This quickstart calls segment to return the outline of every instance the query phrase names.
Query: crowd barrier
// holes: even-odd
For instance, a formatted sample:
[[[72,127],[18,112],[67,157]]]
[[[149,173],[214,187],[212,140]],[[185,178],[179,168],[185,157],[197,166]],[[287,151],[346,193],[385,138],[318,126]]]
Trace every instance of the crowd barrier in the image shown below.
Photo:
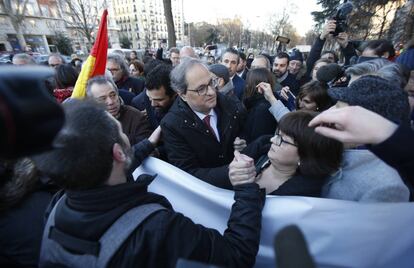
[[[273,247],[274,235],[283,227],[290,224],[297,224],[305,235],[310,251],[318,267],[414,267],[414,203],[387,203],[365,204],[347,201],[302,197],[289,197],[267,196],[263,213],[261,238],[259,252],[256,259],[256,267],[275,267],[275,257]],[[158,174],[149,187],[149,191],[166,196],[175,210],[184,214],[195,222],[219,230],[222,234],[227,226],[227,221],[233,201],[233,192],[212,186],[165,162],[155,158],[147,158],[134,173],[135,179],[141,173]]]

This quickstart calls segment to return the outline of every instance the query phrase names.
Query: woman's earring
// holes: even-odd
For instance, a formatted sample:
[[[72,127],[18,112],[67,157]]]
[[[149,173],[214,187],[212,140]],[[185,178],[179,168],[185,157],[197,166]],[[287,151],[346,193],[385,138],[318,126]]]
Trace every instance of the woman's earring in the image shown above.
[[[319,107],[316,107],[316,111],[319,111]]]
[[[298,165],[299,167],[301,164],[299,160]]]

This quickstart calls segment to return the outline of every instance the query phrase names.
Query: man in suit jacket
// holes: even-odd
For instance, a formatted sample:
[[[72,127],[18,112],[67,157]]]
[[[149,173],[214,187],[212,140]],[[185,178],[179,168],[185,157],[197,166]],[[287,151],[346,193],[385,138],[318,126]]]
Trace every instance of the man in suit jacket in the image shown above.
[[[231,77],[234,87],[235,94],[236,94],[239,99],[241,99],[242,98],[245,87],[245,81],[237,75],[237,67],[239,63],[239,55],[238,51],[232,48],[227,48],[224,52],[222,56],[222,64],[226,66],[228,68],[230,77]]]
[[[172,164],[203,180],[216,186],[231,189],[230,181],[220,175],[227,173],[228,165],[234,157],[233,143],[242,128],[243,114],[236,102],[223,95],[217,93],[217,81],[202,62],[196,59],[187,58],[171,71],[171,86],[179,95],[167,114],[161,121],[161,125],[168,161]]]
[[[246,80],[247,75],[248,71],[248,68],[245,66],[247,65],[246,56],[243,52],[239,52],[239,64],[237,66],[237,75],[243,79],[244,80]]]

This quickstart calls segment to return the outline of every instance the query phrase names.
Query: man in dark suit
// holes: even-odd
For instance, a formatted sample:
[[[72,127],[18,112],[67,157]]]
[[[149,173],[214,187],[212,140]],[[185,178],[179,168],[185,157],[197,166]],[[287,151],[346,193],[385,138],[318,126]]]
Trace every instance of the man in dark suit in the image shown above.
[[[223,52],[221,63],[227,67],[234,86],[234,90],[236,95],[240,99],[242,98],[245,87],[245,81],[237,75],[237,67],[239,63],[239,55],[238,51],[232,48],[228,48]]]
[[[246,80],[246,77],[248,72],[248,68],[246,67],[247,63],[246,60],[246,56],[243,52],[239,52],[239,64],[237,66],[237,75],[243,79],[244,80]]]
[[[228,165],[232,160],[234,156],[233,142],[241,130],[244,116],[236,102],[223,95],[217,93],[217,80],[203,63],[196,59],[187,58],[171,71],[171,86],[179,95],[167,114],[161,121],[161,125],[168,161],[172,164],[205,181],[216,186],[230,189],[231,185],[227,176],[221,176],[227,173]]]

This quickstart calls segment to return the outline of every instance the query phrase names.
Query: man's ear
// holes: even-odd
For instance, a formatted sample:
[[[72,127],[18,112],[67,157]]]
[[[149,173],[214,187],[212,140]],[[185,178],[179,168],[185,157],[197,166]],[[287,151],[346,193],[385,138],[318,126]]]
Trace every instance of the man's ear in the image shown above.
[[[179,94],[178,92],[178,96],[181,97],[182,100],[186,102],[186,94],[180,92]]]
[[[118,162],[125,162],[126,160],[126,156],[123,149],[121,145],[117,143],[116,142],[113,146],[112,152],[113,154],[113,159]]]

